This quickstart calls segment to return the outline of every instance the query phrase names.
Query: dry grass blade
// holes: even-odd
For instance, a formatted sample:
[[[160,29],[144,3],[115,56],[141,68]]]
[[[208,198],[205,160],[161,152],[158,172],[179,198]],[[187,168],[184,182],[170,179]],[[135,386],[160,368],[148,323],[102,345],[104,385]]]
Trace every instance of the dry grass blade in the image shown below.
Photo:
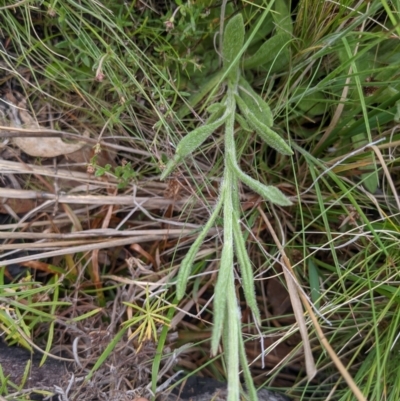
[[[164,208],[171,205],[175,206],[177,210],[180,210],[193,202],[192,198],[185,198],[177,200],[163,198],[145,197],[135,197],[127,195],[108,196],[104,195],[79,195],[55,194],[42,191],[28,190],[10,189],[0,188],[0,198],[7,199],[23,199],[46,200],[52,200],[62,204],[98,205],[99,206],[109,205],[134,206],[138,204],[143,207],[145,206],[148,210]]]
[[[312,320],[321,342],[345,380],[353,392],[358,401],[367,401],[366,397],[363,395],[351,376],[325,337],[316,317],[307,299],[301,292],[299,293],[293,282],[287,287],[290,289],[294,289],[300,297],[304,306],[309,314]],[[261,208],[258,209],[273,238],[282,256],[283,265],[289,270],[291,281],[295,277],[294,272],[291,267],[291,263],[286,255],[283,247],[276,235],[267,217]],[[304,345],[309,339],[302,336]],[[310,351],[309,357],[312,357],[310,345],[307,347]],[[303,320],[303,325],[305,325],[303,317],[301,313],[301,320]],[[298,321],[299,326],[302,324]],[[294,304],[293,308],[297,307]]]
[[[263,210],[259,206],[258,209],[274,240],[282,256],[283,268],[293,309],[299,328],[303,342],[304,353],[305,355],[306,370],[308,378],[311,382],[316,373],[316,369],[307,332],[307,330],[297,288],[294,281],[295,277],[293,270],[289,261],[285,254],[284,249]]]
[[[165,235],[144,235],[133,238],[114,239],[83,245],[74,246],[52,251],[44,252],[36,254],[13,259],[9,259],[1,262],[3,267],[18,263],[21,263],[33,260],[37,260],[43,258],[48,258],[56,256],[92,251],[99,249],[104,249],[128,245],[135,243],[141,243],[146,242],[159,241],[165,238]],[[174,238],[178,238],[181,236],[181,232],[170,237]],[[42,243],[40,247],[43,247]]]
[[[396,188],[391,175],[388,169],[384,159],[380,150],[376,145],[371,146],[378,158],[385,173],[386,179],[387,179],[393,194],[398,210],[399,212],[400,210],[400,201],[399,196],[396,190]]]

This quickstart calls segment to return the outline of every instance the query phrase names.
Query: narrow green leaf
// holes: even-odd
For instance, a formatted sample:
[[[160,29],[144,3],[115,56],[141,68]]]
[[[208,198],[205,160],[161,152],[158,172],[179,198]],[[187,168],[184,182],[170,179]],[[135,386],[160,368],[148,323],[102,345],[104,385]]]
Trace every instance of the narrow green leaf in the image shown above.
[[[233,268],[233,244],[229,244],[224,239],[224,244],[221,256],[221,263],[215,288],[213,304],[214,306],[214,325],[211,340],[211,355],[217,355],[218,347],[224,325],[227,299],[227,290],[229,283],[231,272]],[[224,236],[226,232],[226,226],[224,229]]]
[[[370,160],[370,166],[361,166],[359,170],[366,170],[369,172],[361,174],[362,183],[369,192],[373,194],[376,192],[379,185],[379,177],[374,160],[374,156],[370,154],[365,156],[365,159]],[[367,137],[365,133],[359,133],[351,137],[353,143],[356,147],[360,147],[365,146],[368,142]]]
[[[279,152],[284,155],[293,155],[293,151],[284,139],[279,136],[278,134],[268,127],[259,122],[257,119],[251,121],[250,125],[257,133],[265,143]]]
[[[218,102],[217,102],[209,105],[206,109],[209,114],[214,114],[220,112],[224,107],[224,105]]]
[[[242,334],[240,332],[239,339],[239,354],[241,366],[242,368],[248,395],[250,401],[258,401],[257,393],[250,370],[246,352],[245,344],[244,343]]]
[[[191,132],[184,137],[179,143],[176,150],[176,154],[181,158],[183,158],[195,151],[210,135],[224,123],[228,116],[226,112],[221,118],[212,123],[207,124],[196,129]]]
[[[94,365],[86,377],[86,380],[90,380],[94,373],[104,362],[108,357],[119,341],[124,335],[128,327],[124,327],[114,336],[112,340],[107,346]]]
[[[290,147],[285,140],[272,130],[266,125],[261,122],[242,99],[242,98],[237,95],[236,94],[235,98],[240,110],[248,123],[250,127],[252,127],[262,139],[265,143],[284,155],[292,155],[293,153]]]
[[[240,114],[236,113],[235,114],[235,119],[242,129],[247,132],[253,132],[253,130],[246,121]]]
[[[246,247],[242,232],[240,226],[240,218],[237,211],[235,209],[233,217],[233,232],[235,244],[235,252],[239,265],[241,273],[242,281],[242,286],[247,304],[252,312],[257,323],[260,324],[261,322],[260,314],[255,295],[254,277],[251,263]]]
[[[213,212],[197,238],[191,246],[188,252],[182,262],[179,271],[177,281],[177,288],[176,295],[178,300],[180,300],[184,297],[186,289],[187,283],[190,273],[192,267],[196,256],[208,232],[211,228],[215,221],[218,215],[221,208],[223,202],[220,198],[217,203]]]
[[[245,103],[250,110],[256,117],[260,122],[269,127],[272,127],[273,123],[273,118],[271,110],[268,104],[256,93],[248,82],[242,77],[239,81],[239,93],[240,97]]]
[[[222,333],[223,325],[225,318],[227,299],[227,289],[231,282],[233,283],[233,260],[234,256],[233,243],[233,204],[232,191],[237,189],[237,182],[234,176],[234,172],[226,165],[224,173],[224,179],[221,190],[221,200],[224,205],[223,211],[224,223],[224,233],[223,246],[221,256],[221,262],[216,285],[213,306],[214,304],[214,326],[211,341],[211,352],[214,356],[217,352],[219,343]]]
[[[239,63],[240,57],[238,57],[243,46],[244,42],[245,31],[243,19],[241,14],[238,14],[233,17],[230,20],[227,24],[224,31],[222,52],[223,58],[224,69],[227,70],[229,69],[228,77],[232,83],[236,83],[239,77]]]
[[[277,188],[273,186],[267,186],[252,178],[246,174],[240,169],[235,160],[230,159],[229,157],[228,162],[232,169],[233,169],[240,180],[265,199],[270,201],[275,204],[282,206],[289,206],[293,203]]]
[[[281,53],[281,50],[288,45],[288,37],[286,34],[278,33],[264,42],[254,54],[248,58],[244,60],[243,65],[244,69],[253,69],[262,66],[269,66],[273,64],[274,60],[278,58]]]
[[[179,163],[188,155],[194,152],[212,133],[224,123],[227,118],[229,114],[225,113],[222,117],[218,119],[214,122],[204,125],[192,131],[183,138],[179,143],[177,147],[176,152],[174,159],[170,160],[161,175],[160,180],[164,180],[173,170],[176,166]]]
[[[316,309],[319,310],[320,306],[320,301],[321,291],[319,279],[318,268],[314,262],[311,258],[308,258],[308,271],[309,279],[311,294],[311,299]]]
[[[26,385],[30,375],[31,374],[32,366],[31,367],[32,361],[30,360],[28,360],[25,367],[23,375],[21,380],[20,387],[21,391],[22,389]]]

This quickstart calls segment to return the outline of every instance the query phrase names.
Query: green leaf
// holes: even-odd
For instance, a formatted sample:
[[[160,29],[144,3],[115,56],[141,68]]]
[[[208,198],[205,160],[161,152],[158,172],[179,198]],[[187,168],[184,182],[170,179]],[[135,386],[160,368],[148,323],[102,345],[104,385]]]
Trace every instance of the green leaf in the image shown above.
[[[176,154],[181,158],[183,158],[195,151],[208,137],[226,121],[228,114],[226,113],[220,118],[212,123],[207,124],[196,129],[191,132],[182,139],[178,145],[176,150]]]
[[[177,113],[177,118],[182,119],[188,114],[189,114],[194,107],[211,91],[217,87],[221,81],[224,71],[219,71],[214,75],[208,79],[207,79],[205,84],[199,88],[200,89],[188,99],[187,104],[181,107]]]
[[[239,94],[241,99],[245,102],[247,106],[260,122],[269,127],[272,127],[273,123],[273,118],[271,110],[268,104],[256,93],[248,82],[242,77],[239,81]]]
[[[293,29],[293,23],[291,17],[290,10],[286,4],[285,0],[275,0],[274,7],[276,12],[273,12],[273,18],[276,24],[276,28],[278,32],[286,33],[286,35],[291,36]]]
[[[220,199],[215,207],[215,208],[209,219],[199,235],[190,248],[183,260],[180,267],[177,280],[177,290],[176,295],[178,300],[180,300],[184,297],[187,284],[191,269],[193,265],[196,256],[200,248],[203,243],[208,232],[211,228],[215,221],[218,215],[222,205],[222,199]]]
[[[213,123],[223,116],[222,115],[226,113],[226,109],[225,105],[220,103],[216,103],[214,108],[214,104],[210,105],[207,109],[207,110],[210,114],[206,122],[206,125]]]
[[[229,70],[228,77],[232,83],[236,83],[239,77],[239,63],[240,57],[238,57],[242,49],[244,43],[244,39],[245,31],[243,19],[241,14],[238,14],[230,19],[225,28],[223,39],[223,43],[222,52],[224,68],[225,70]]]
[[[232,277],[233,261],[233,244],[228,242],[225,238],[227,229],[224,224],[224,244],[221,255],[221,263],[215,288],[215,292],[213,304],[214,306],[214,326],[211,341],[211,354],[216,355],[217,354],[219,342],[221,337],[225,319],[227,299],[227,290],[230,283],[233,279]],[[225,211],[224,213],[224,220],[225,218]]]
[[[222,117],[213,122],[200,127],[194,130],[185,136],[179,143],[177,147],[176,152],[174,159],[170,160],[161,175],[160,180],[163,180],[169,175],[179,162],[180,162],[188,155],[194,152],[212,133],[224,123],[228,116],[228,113],[225,113]]]
[[[228,162],[233,170],[241,181],[265,199],[270,201],[275,204],[282,206],[289,206],[293,203],[277,188],[273,186],[267,186],[252,178],[246,174],[240,169],[235,160],[228,158]]]
[[[395,108],[396,112],[394,116],[394,122],[399,123],[400,121],[400,102],[398,99],[395,104]]]
[[[234,244],[233,233],[233,213],[234,209],[232,193],[238,190],[237,180],[234,176],[232,169],[225,167],[224,179],[221,190],[221,199],[223,203],[224,231],[223,246],[221,254],[221,262],[216,285],[213,306],[214,304],[214,326],[211,339],[211,354],[216,355],[220,339],[222,334],[226,313],[230,308],[229,302],[227,303],[228,286],[234,286],[233,279],[233,262],[234,252],[233,248]],[[232,318],[229,316],[228,321]]]
[[[251,42],[251,47],[261,41],[265,42],[265,39],[272,31],[274,27],[274,22],[271,11],[267,14],[265,17],[262,12],[259,16],[254,22],[252,21],[250,25],[250,29],[246,32],[245,36],[245,40],[247,40],[253,35]],[[257,31],[253,34],[253,33],[257,27],[257,25],[262,18],[261,24]]]
[[[312,117],[324,114],[326,110],[327,106],[326,99],[324,95],[321,91],[315,91],[311,93],[307,94],[308,86],[302,86],[297,88],[295,94],[296,96],[304,94],[298,102],[297,107],[303,112]]]
[[[243,375],[247,389],[248,397],[250,401],[258,401],[257,393],[250,370],[246,352],[246,348],[243,340],[243,336],[241,334],[238,336],[239,342],[239,352],[241,367],[242,365]]]
[[[263,70],[268,72],[268,74],[271,74],[285,71],[286,72],[287,72],[291,62],[291,54],[290,49],[287,45],[286,47],[282,48],[278,54],[277,54],[275,59],[269,62],[265,63],[262,67]]]
[[[260,324],[261,322],[260,314],[255,295],[254,277],[250,259],[247,251],[244,239],[240,225],[240,218],[237,210],[235,210],[233,216],[233,233],[235,244],[235,251],[240,268],[242,280],[242,286],[247,304],[252,312],[257,323]]]
[[[235,115],[235,119],[239,124],[242,129],[247,132],[253,132],[253,130],[248,124],[246,121],[240,114],[236,113]]]
[[[255,53],[244,61],[243,65],[244,69],[251,69],[263,66],[266,68],[268,68],[273,64],[275,59],[279,59],[283,54],[282,49],[288,50],[286,47],[288,43],[288,38],[287,34],[280,33],[275,35],[263,43]],[[288,61],[287,53],[285,53],[284,58]]]
[[[113,338],[111,342],[109,343],[92,368],[86,377],[86,380],[90,380],[94,373],[104,362],[109,356],[112,351],[115,347],[120,339],[122,338],[125,333],[127,329],[127,327],[123,327]]]
[[[366,170],[369,172],[361,174],[362,183],[369,192],[373,194],[376,192],[379,185],[379,177],[373,155],[369,154],[370,155],[365,155],[365,159],[370,161],[370,166],[361,166],[359,170]],[[368,140],[365,133],[360,133],[352,136],[351,138],[356,147],[360,147],[365,146],[368,142]]]
[[[241,111],[249,125],[253,128],[265,143],[284,155],[292,155],[293,153],[290,147],[283,138],[282,138],[257,118],[257,117],[243,100],[238,95],[234,95]]]
[[[320,301],[321,291],[319,279],[319,273],[317,265],[315,264],[313,260],[309,258],[307,263],[308,267],[308,271],[309,279],[311,294],[311,299],[316,309],[319,310],[320,308]]]
[[[208,106],[207,109],[206,109],[209,114],[212,114],[220,112],[224,107],[222,104],[217,102],[218,103],[213,103]]]

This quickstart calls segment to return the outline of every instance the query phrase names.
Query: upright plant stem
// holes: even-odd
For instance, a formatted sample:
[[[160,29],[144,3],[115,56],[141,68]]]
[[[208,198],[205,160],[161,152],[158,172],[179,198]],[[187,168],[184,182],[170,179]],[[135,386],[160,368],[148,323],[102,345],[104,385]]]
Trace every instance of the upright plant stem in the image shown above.
[[[234,201],[237,197],[238,185],[236,176],[228,160],[233,158],[236,159],[234,137],[234,129],[236,104],[234,96],[234,88],[232,84],[228,85],[227,105],[227,109],[230,113],[225,126],[225,169],[224,173],[226,186],[224,216],[224,224],[225,230],[229,226],[229,233],[224,234],[224,247],[229,246],[232,250],[232,262],[233,260],[233,246],[234,242],[233,233],[233,219],[236,217]],[[230,268],[229,280],[226,295],[227,299],[226,306],[226,324],[229,334],[226,359],[227,361],[228,385],[228,401],[235,401],[239,399],[239,346],[240,318],[234,284],[233,263]]]

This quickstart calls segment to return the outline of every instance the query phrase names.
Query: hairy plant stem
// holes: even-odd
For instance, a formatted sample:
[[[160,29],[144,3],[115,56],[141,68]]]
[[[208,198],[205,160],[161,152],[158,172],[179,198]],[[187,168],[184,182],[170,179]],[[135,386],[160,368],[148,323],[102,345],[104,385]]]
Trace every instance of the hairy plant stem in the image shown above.
[[[234,274],[234,253],[233,244],[238,242],[237,236],[242,234],[234,231],[239,214],[238,179],[235,171],[232,167],[232,160],[236,160],[236,151],[234,137],[234,130],[236,106],[235,96],[236,84],[230,83],[228,87],[226,105],[229,116],[225,123],[225,161],[224,178],[221,190],[221,198],[224,203],[224,239],[221,260],[221,266],[216,287],[214,304],[215,316],[214,321],[215,325],[212,337],[212,352],[216,353],[221,335],[223,333],[223,342],[227,367],[228,383],[228,401],[237,401],[239,397],[240,381],[239,383],[240,356],[245,353],[243,341],[240,341],[241,331],[241,316],[235,289]],[[254,400],[255,391],[250,391],[250,398]]]

